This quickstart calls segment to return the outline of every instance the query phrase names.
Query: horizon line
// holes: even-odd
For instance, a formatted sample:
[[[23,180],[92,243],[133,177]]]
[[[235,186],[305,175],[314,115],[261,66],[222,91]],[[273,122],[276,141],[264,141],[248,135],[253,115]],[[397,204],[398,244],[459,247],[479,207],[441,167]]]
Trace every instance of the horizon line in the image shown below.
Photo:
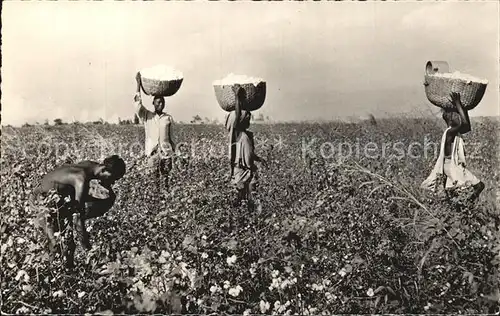
[[[263,120],[261,121],[253,120],[251,124],[258,124],[262,125],[269,124],[296,124],[327,123],[357,123],[371,120],[370,116],[366,117],[350,117],[330,119],[317,119],[295,120]],[[52,122],[48,122],[40,123],[41,122],[31,123],[25,122],[21,124],[0,124],[0,127],[15,127],[50,126],[55,127],[59,126],[78,125],[108,125],[125,126],[129,125],[138,126],[144,125],[141,123],[136,124],[132,123],[121,124],[116,122],[102,121],[94,120],[96,121],[89,121],[81,122],[83,121],[64,122],[61,124],[54,124],[53,119]],[[392,120],[397,119],[439,119],[439,117],[430,115],[424,116],[425,115],[413,117],[402,115],[393,115],[389,116],[382,116],[378,118],[373,116],[376,121]],[[196,123],[185,121],[178,121],[173,124],[182,125],[224,125],[224,123],[216,120],[217,121],[203,121]],[[500,115],[482,115],[480,116],[470,116],[471,121],[483,119],[500,119]],[[123,121],[132,121],[130,118]]]

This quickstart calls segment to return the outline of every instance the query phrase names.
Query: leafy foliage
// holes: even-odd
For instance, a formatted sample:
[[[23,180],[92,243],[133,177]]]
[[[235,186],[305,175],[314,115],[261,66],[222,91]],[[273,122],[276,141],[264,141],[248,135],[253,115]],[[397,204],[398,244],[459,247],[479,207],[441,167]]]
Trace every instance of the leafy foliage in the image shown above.
[[[133,125],[34,126],[2,129],[1,179],[2,183],[1,266],[2,312],[9,313],[218,313],[273,314],[410,313],[498,313],[500,245],[498,200],[494,189],[499,186],[498,155],[494,146],[485,145],[496,141],[494,132],[499,126],[498,121],[478,122],[467,139],[480,141],[473,149],[468,164],[487,186],[477,205],[452,204],[423,192],[417,187],[432,168],[435,157],[355,156],[321,158],[318,148],[303,156],[303,142],[359,142],[362,146],[368,143],[422,142],[425,134],[438,142],[442,127],[431,121],[403,119],[377,119],[377,123],[285,124],[255,126],[257,151],[269,160],[269,170],[260,170],[260,185],[255,205],[231,208],[232,192],[227,182],[226,134],[222,127],[213,125],[187,125],[176,128],[176,141],[195,142],[197,147],[180,149],[184,156],[175,159],[170,191],[158,193],[146,172],[140,149],[134,144],[143,144],[143,129]],[[64,271],[59,258],[49,259],[43,241],[34,224],[37,210],[29,206],[30,192],[42,175],[60,163],[88,159],[100,160],[114,152],[124,156],[129,171],[116,186],[117,202],[107,215],[88,222],[93,247],[88,253],[78,248],[75,271]],[[68,144],[66,149],[53,150],[55,143]]]

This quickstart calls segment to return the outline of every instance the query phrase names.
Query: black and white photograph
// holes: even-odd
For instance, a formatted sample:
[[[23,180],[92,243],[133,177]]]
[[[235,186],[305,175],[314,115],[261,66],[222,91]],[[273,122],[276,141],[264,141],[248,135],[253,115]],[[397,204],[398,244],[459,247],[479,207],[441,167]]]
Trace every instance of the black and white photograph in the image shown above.
[[[342,315],[347,314],[500,315],[500,72],[500,1],[3,1],[1,10],[0,313],[7,315],[69,314],[84,315],[144,314],[239,315]]]

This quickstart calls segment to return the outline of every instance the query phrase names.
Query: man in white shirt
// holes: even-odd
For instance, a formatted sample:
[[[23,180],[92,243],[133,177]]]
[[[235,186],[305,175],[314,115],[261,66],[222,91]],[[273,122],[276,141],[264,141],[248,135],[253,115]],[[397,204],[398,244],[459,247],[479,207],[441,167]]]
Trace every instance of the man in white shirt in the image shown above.
[[[175,150],[175,146],[171,136],[171,127],[173,120],[171,116],[163,112],[165,105],[165,99],[161,96],[154,96],[153,102],[154,112],[150,111],[143,106],[140,92],[141,86],[141,76],[139,71],[136,76],[137,86],[136,94],[134,98],[134,105],[136,114],[143,123],[145,128],[145,154],[148,159],[148,165],[156,179],[160,180],[160,177],[164,177],[165,185],[168,189],[168,175],[172,168],[172,159],[171,155]]]

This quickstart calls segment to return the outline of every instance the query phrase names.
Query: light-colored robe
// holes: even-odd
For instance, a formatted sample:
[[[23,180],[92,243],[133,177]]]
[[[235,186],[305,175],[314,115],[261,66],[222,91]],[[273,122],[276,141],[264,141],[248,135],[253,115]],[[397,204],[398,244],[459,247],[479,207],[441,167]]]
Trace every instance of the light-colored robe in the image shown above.
[[[447,128],[443,134],[441,142],[439,155],[431,174],[425,179],[421,185],[422,188],[435,192],[439,184],[438,181],[441,175],[447,176],[446,177],[445,189],[457,189],[472,186],[480,182],[480,180],[471,172],[466,168],[466,160],[465,156],[464,141],[459,133],[455,138],[452,147],[451,158],[445,158],[444,149],[445,151],[446,134],[450,128]]]

